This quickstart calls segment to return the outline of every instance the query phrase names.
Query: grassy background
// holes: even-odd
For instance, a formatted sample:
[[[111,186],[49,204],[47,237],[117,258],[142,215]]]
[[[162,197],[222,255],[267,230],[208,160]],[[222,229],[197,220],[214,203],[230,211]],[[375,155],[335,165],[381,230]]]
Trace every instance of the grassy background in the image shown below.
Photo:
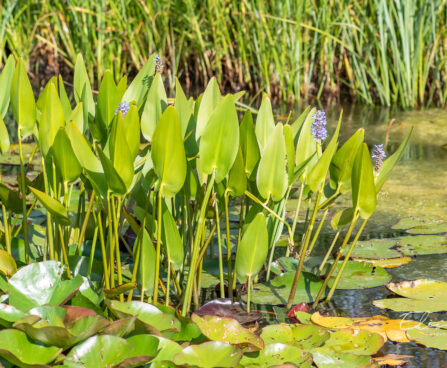
[[[248,89],[252,97],[265,90],[274,98],[288,101],[321,98],[328,100],[359,100],[366,103],[410,107],[425,105],[445,105],[447,98],[446,70],[447,24],[446,0],[440,0],[193,0],[2,0],[0,7],[0,60],[2,64],[10,52],[27,60],[36,85],[58,72],[69,77],[77,53],[82,52],[91,73],[92,82],[97,85],[92,76],[101,75],[107,69],[112,69],[117,76],[127,73],[134,74],[152,52],[158,52],[164,57],[165,67],[164,72],[169,89],[174,85],[174,76],[178,75],[186,88],[193,92],[195,86],[202,86],[212,75],[216,75],[227,90]]]

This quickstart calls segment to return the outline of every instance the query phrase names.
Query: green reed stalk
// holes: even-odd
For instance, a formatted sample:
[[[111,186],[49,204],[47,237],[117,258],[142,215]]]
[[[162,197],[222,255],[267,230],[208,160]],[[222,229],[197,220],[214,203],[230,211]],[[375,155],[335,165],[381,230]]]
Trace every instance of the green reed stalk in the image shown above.
[[[20,186],[22,197],[22,212],[23,210],[22,219],[24,240],[25,258],[25,263],[29,263],[29,256],[30,250],[29,246],[28,229],[28,225],[27,221],[28,217],[26,205],[26,193],[25,174],[23,154],[22,145],[22,140],[21,135],[20,128],[19,126],[17,130],[18,138],[19,149],[20,165],[20,169],[21,175]]]
[[[156,252],[155,275],[154,280],[153,303],[157,305],[158,299],[159,278],[160,268],[160,263],[161,243],[162,221],[162,212],[163,186],[161,186],[158,193],[157,216],[157,235]]]
[[[292,306],[296,291],[297,286],[304,262],[307,255],[307,251],[314,224],[318,210],[318,206],[322,193],[320,189],[316,195],[313,212],[309,223],[308,224],[304,237],[304,243],[303,243],[300,251],[299,262],[292,285],[287,305],[287,309],[290,309]]]
[[[337,266],[338,262],[340,259],[345,247],[349,240],[351,236],[353,230],[358,219],[358,214],[355,214],[353,220],[352,220],[344,239],[342,244],[339,249],[337,256],[328,273],[326,274],[325,279],[315,300],[312,306],[312,308],[316,308],[319,302],[325,291],[331,277]]]
[[[299,217],[299,213],[301,206],[302,199],[304,190],[304,184],[301,184],[300,187],[299,198],[298,196],[297,206],[295,210],[292,226],[291,232],[292,232],[293,239],[294,239],[296,228],[297,222]],[[289,246],[286,252],[286,256],[287,258],[290,254],[290,249]],[[294,243],[294,248],[295,246],[295,241]]]
[[[332,297],[341,278],[348,261],[357,242],[363,231],[368,219],[364,219],[359,230],[358,231],[350,247],[340,268],[335,279],[326,299],[328,301],[330,301]]]
[[[324,258],[322,262],[319,267],[319,272],[322,272],[331,253],[336,243],[341,232],[341,230],[339,230],[336,234],[332,241],[330,246],[326,253]]]
[[[219,257],[219,264],[220,286],[220,297],[223,298],[225,297],[224,279],[223,270],[223,266],[222,245],[221,237],[220,224],[220,220],[218,206],[218,200],[216,200],[215,203],[215,218],[217,230],[218,249]]]
[[[233,291],[232,270],[231,247],[230,229],[229,214],[229,197],[230,195],[227,189],[224,194],[225,216],[226,229],[227,251],[227,282],[228,286],[229,298],[232,299],[233,297]]]
[[[95,199],[95,195],[94,191],[92,191],[89,202],[88,208],[86,214],[85,214],[81,230],[78,241],[77,249],[76,250],[76,254],[79,255],[84,238],[87,227],[90,214],[92,210],[93,204]]]
[[[117,206],[115,206],[115,201],[112,196],[111,200],[113,219],[113,224],[115,247],[116,254],[117,272],[118,283],[120,286],[123,282],[122,277],[121,261],[119,245],[119,239],[118,230],[120,218],[121,201],[121,197],[117,197]],[[124,300],[124,295],[120,293],[120,301],[123,302]]]
[[[202,235],[204,224],[205,219],[206,209],[210,196],[212,188],[214,184],[215,174],[214,171],[208,182],[206,191],[203,200],[199,214],[199,217],[197,223],[197,230],[192,249],[192,253],[190,265],[190,273],[189,271],[186,287],[184,294],[184,298],[183,302],[182,313],[184,316],[189,312],[191,300],[193,283],[194,279],[194,271],[196,267],[197,258],[199,254],[199,246]]]
[[[309,255],[312,251],[315,245],[320,233],[325,221],[326,217],[328,213],[328,209],[326,209],[325,212],[324,212],[316,231],[312,238],[312,241],[309,247],[308,251]]]
[[[5,240],[7,252],[11,255],[11,244],[10,231],[9,222],[5,205],[2,202],[2,211],[4,230],[5,236]]]

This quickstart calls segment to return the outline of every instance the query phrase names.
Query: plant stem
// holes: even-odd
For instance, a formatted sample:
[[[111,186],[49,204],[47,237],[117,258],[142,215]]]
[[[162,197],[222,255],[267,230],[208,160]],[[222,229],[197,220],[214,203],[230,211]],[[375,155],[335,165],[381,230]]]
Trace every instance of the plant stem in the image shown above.
[[[251,275],[248,276],[247,287],[247,313],[250,313],[251,309],[251,287],[252,289],[251,280]]]
[[[97,216],[94,216],[97,221],[96,222],[99,229],[100,240],[102,256],[103,266],[103,271],[105,286],[106,289],[110,289],[110,282],[108,269],[107,258],[107,252],[104,237],[102,222],[101,215],[102,208],[97,206],[98,209]]]
[[[204,224],[206,212],[206,209],[212,189],[214,185],[215,172],[214,170],[208,183],[204,198],[201,207],[198,220],[197,227],[197,232],[194,241],[192,250],[192,254],[189,274],[184,295],[182,310],[182,314],[185,316],[189,312],[191,299],[194,276],[193,270],[195,270],[197,258],[199,253],[199,245],[201,240]]]
[[[57,224],[60,237],[61,246],[63,255],[64,261],[67,267],[66,270],[68,279],[71,279],[71,274],[68,261],[68,257],[66,247],[64,240],[64,238],[62,228],[60,224]]]
[[[332,297],[341,278],[348,261],[357,242],[363,231],[366,224],[368,220],[368,218],[364,219],[351,245],[339,270],[332,286],[326,299],[328,301],[330,301]]]
[[[294,240],[297,222],[299,217],[299,213],[302,201],[303,194],[304,190],[304,184],[301,184],[300,187],[300,191],[298,199],[297,206],[295,210],[295,212],[292,225],[292,234]],[[290,253],[290,249],[288,248],[286,252],[286,257],[288,257]]]
[[[224,278],[223,271],[222,247],[221,240],[220,224],[220,220],[218,206],[218,200],[216,200],[215,203],[215,218],[217,230],[218,246],[219,260],[219,264],[220,286],[220,296],[221,298],[225,298]]]
[[[78,241],[78,245],[76,250],[76,254],[79,255],[84,238],[87,227],[90,214],[92,210],[93,204],[95,198],[95,194],[92,190],[88,207],[87,212],[85,215],[81,230],[81,232]]]
[[[111,199],[110,195],[110,191],[107,191],[107,208],[108,226],[108,230],[109,234],[108,238],[109,248],[109,260],[110,282],[110,286],[111,288],[115,287],[115,275],[114,270],[115,266],[114,255],[114,247],[115,243],[113,239],[113,225],[111,205],[110,203]]]
[[[319,272],[321,273],[332,251],[336,243],[341,232],[341,230],[339,230],[336,234],[327,252],[326,253],[324,258],[319,268]]]
[[[90,278],[91,273],[93,265],[94,257],[94,255],[96,247],[98,232],[98,227],[95,227],[92,243],[90,254],[89,263],[87,274],[87,277]]]
[[[325,278],[325,279],[321,288],[313,304],[312,308],[315,308],[322,296],[336,267],[339,260],[340,259],[345,247],[349,240],[358,218],[359,217],[356,213],[349,227],[342,244],[340,247],[338,254],[333,264]]]
[[[154,305],[158,303],[158,291],[159,283],[158,285],[159,280],[160,262],[161,242],[162,222],[162,198],[163,186],[161,186],[158,193],[158,203],[157,226],[157,234],[156,253],[155,276],[154,280],[153,301]]]
[[[4,228],[5,238],[7,252],[11,255],[11,244],[10,231],[8,218],[6,208],[4,204],[2,204],[2,212]]]
[[[112,210],[113,218],[113,222],[114,236],[116,256],[117,268],[117,272],[118,284],[120,285],[123,283],[122,278],[121,259],[120,254],[119,243],[118,228],[120,216],[121,201],[121,197],[117,197],[117,210],[115,206],[115,201],[113,197],[111,197]],[[124,303],[124,295],[120,293],[120,301]]]
[[[18,128],[18,138],[19,150],[20,162],[21,178],[20,182],[22,198],[22,209],[23,213],[22,216],[23,232],[24,236],[25,256],[25,263],[29,263],[29,255],[30,251],[29,246],[27,217],[26,198],[25,172],[24,163],[22,145],[21,139],[20,125]]]
[[[287,309],[290,309],[292,306],[296,291],[297,286],[307,252],[308,247],[314,224],[318,210],[318,204],[320,200],[322,193],[320,189],[316,195],[313,212],[304,237],[304,242],[301,248],[299,262],[292,286],[287,305]]]
[[[229,196],[230,196],[229,192],[225,191],[224,195],[225,215],[226,229],[227,251],[227,281],[229,294],[229,298],[232,299],[233,297],[233,287],[232,274],[231,239],[230,234],[229,211]]]
[[[320,233],[327,215],[328,213],[328,209],[326,209],[322,217],[315,233],[313,236],[312,241],[309,247],[308,253],[310,254],[312,251],[315,245]]]

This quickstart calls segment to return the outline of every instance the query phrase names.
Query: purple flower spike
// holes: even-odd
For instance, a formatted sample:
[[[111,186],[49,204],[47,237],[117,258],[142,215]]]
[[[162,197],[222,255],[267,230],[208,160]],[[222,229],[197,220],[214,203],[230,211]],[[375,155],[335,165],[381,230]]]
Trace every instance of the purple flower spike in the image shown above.
[[[123,119],[124,118],[129,110],[130,107],[128,102],[124,101],[119,104],[115,112],[115,116],[119,110],[122,114]]]
[[[163,63],[163,59],[158,54],[154,56],[155,66],[155,73],[162,73],[164,67]]]
[[[315,140],[318,141],[318,140],[323,141],[327,138],[327,131],[326,127],[327,123],[326,116],[324,110],[317,110],[313,116],[312,116],[314,120],[312,124],[311,131],[312,135],[313,135]]]
[[[374,148],[373,153],[371,157],[375,160],[375,167],[374,169],[377,175],[379,173],[382,167],[383,161],[386,156],[384,149],[383,144],[379,144],[381,145],[374,145]]]

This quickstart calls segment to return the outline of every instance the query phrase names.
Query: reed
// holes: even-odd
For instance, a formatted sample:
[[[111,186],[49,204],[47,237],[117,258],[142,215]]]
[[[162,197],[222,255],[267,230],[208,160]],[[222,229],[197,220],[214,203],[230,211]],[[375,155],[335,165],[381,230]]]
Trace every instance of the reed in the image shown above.
[[[158,52],[164,56],[166,81],[172,93],[177,75],[189,91],[207,82],[214,75],[227,90],[246,89],[255,97],[258,91],[264,90],[274,98],[286,101],[320,99],[340,101],[346,99],[384,105],[398,104],[405,108],[426,105],[444,105],[446,101],[446,2],[442,0],[425,1],[421,0],[290,1],[230,0],[183,0],[156,1],[130,0],[115,1],[71,0],[24,0],[20,2],[6,0],[0,7],[0,61],[5,62],[9,53],[31,63],[36,84],[59,72],[69,77],[78,51],[83,54],[92,84],[97,86],[105,70],[113,69],[115,78],[124,74],[134,75],[145,63],[151,53]]]

